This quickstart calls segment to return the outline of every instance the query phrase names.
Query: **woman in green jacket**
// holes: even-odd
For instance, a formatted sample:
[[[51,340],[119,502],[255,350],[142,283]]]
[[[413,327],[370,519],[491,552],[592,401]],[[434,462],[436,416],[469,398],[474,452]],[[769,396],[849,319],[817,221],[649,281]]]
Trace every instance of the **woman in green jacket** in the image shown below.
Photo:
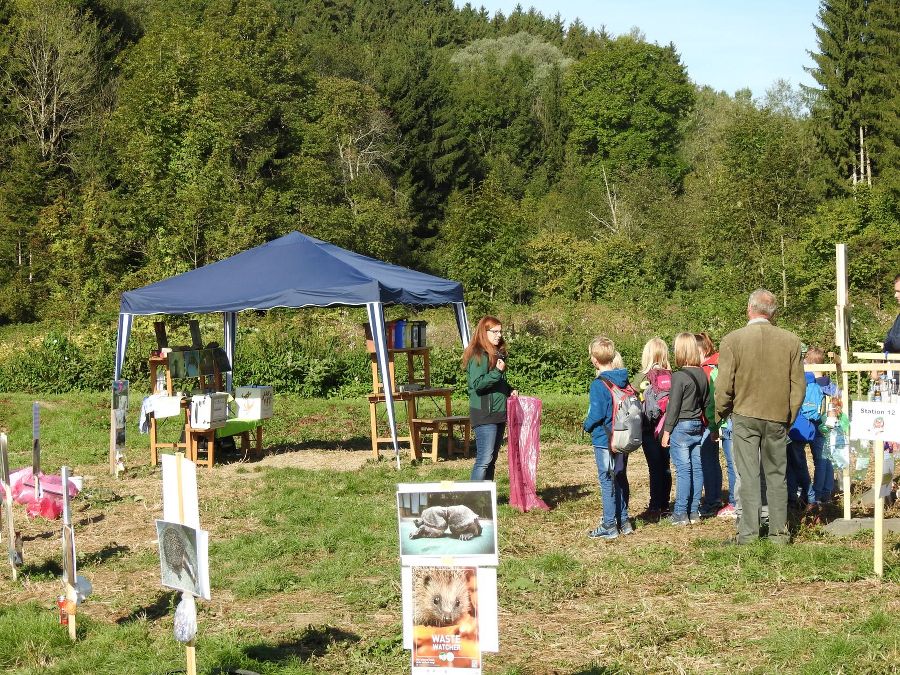
[[[463,355],[462,364],[467,373],[470,415],[476,442],[476,459],[470,476],[471,480],[493,480],[496,462],[506,425],[506,402],[510,395],[518,395],[506,381],[506,364],[507,352],[500,321],[492,316],[485,316],[479,321],[474,334]]]

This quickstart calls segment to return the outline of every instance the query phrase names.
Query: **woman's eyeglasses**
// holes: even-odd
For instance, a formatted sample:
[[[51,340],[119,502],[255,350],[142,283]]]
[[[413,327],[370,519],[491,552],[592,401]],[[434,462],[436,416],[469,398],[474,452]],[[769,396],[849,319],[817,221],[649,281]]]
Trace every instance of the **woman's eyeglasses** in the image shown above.
[[[502,335],[503,331],[503,330],[499,328],[494,328],[496,329],[490,329],[485,332],[491,333],[497,335]]]

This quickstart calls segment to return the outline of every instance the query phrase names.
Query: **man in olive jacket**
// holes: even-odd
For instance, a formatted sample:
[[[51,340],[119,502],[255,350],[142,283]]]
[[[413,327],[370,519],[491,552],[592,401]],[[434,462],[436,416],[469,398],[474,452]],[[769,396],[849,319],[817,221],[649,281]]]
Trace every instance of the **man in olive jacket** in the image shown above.
[[[738,497],[741,507],[741,515],[738,520],[737,543],[747,543],[759,537],[760,487],[760,463],[765,476],[769,518],[769,540],[775,543],[788,543],[787,522],[787,491],[785,482],[787,433],[803,402],[806,386],[799,338],[791,332],[771,325],[777,306],[777,299],[770,291],[759,289],[750,294],[747,310],[748,325],[725,336],[721,343],[715,393],[716,422],[720,422],[731,414],[733,423],[733,454],[739,478]]]

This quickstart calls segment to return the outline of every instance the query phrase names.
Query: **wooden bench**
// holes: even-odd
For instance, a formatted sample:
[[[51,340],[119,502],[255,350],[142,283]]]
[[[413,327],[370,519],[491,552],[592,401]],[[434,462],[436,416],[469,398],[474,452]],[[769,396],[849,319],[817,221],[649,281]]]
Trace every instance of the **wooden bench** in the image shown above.
[[[462,454],[465,458],[469,458],[469,450],[471,431],[471,425],[470,418],[466,416],[446,416],[430,418],[413,418],[409,422],[413,457],[417,460],[421,459],[421,451],[422,435],[432,434],[430,459],[434,462],[438,462],[439,439],[442,434],[446,434],[448,460],[457,454]],[[455,427],[461,427],[463,431],[463,443],[461,451],[457,449],[453,433]]]

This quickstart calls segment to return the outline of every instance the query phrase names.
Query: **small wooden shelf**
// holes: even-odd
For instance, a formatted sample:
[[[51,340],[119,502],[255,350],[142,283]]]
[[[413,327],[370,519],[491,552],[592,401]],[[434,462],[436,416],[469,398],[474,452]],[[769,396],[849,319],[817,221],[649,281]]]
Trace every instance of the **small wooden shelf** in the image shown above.
[[[395,372],[395,359],[397,355],[405,355],[409,384],[419,384],[426,388],[431,387],[430,368],[430,347],[421,347],[417,348],[411,348],[389,349],[387,355],[389,374],[396,392],[397,386]],[[377,355],[370,353],[373,384],[373,392],[377,393],[383,391],[383,385],[380,378]],[[420,364],[415,362],[420,358]]]

